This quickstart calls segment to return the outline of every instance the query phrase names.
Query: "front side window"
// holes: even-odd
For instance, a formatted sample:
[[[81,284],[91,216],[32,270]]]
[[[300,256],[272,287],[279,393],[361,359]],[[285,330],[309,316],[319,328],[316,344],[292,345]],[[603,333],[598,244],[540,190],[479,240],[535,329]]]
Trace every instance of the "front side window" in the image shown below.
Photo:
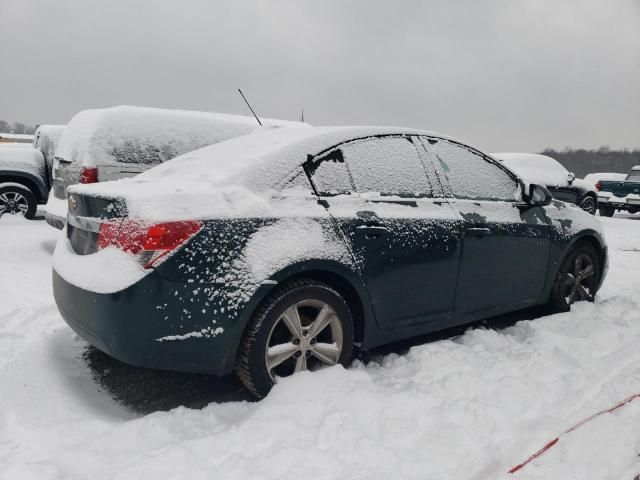
[[[445,140],[440,139],[436,141],[430,140],[426,145],[440,165],[454,196],[462,199],[495,200],[514,201],[518,187],[517,180],[495,164],[491,163],[479,154],[468,148]]]
[[[381,137],[361,140],[349,143],[341,147],[348,168],[351,173],[357,193],[378,193],[382,195],[394,195],[404,197],[432,197],[432,190],[415,146],[409,138],[403,137]]]

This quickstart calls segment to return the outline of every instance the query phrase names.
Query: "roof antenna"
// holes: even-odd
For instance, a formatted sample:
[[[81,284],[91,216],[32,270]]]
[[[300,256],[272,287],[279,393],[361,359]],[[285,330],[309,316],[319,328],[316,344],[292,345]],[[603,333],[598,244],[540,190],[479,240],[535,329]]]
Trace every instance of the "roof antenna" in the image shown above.
[[[263,125],[262,123],[251,106],[240,88],[238,88],[238,90],[240,94],[251,111],[259,125],[261,126]]]
[[[302,105],[301,107],[301,116],[300,121],[302,122],[306,121],[304,119],[304,109]]]

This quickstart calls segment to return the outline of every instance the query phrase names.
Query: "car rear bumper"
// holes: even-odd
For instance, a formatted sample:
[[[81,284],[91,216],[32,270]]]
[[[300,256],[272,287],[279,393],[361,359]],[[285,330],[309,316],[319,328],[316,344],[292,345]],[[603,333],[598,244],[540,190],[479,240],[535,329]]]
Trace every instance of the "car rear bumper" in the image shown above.
[[[52,190],[49,195],[45,208],[45,219],[49,225],[60,230],[64,228],[66,222],[67,208],[67,200],[56,198]]]
[[[630,195],[626,197],[619,197],[612,195],[598,195],[598,202],[600,206],[607,206],[612,207],[618,209],[625,210],[631,208],[635,208],[640,206],[640,197],[635,195]]]
[[[243,328],[236,319],[215,314],[207,305],[206,295],[197,295],[194,284],[167,281],[154,271],[138,282],[119,292],[106,294],[91,292],[77,287],[68,282],[53,270],[53,288],[55,301],[64,320],[77,334],[99,349],[122,362],[141,367],[225,375],[232,372]]]

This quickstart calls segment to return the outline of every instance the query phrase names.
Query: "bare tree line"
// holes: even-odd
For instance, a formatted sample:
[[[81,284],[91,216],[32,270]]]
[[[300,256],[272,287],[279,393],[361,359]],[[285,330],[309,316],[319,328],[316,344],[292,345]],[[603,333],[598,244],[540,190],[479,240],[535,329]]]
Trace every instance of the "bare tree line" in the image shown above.
[[[640,165],[640,148],[630,149],[614,150],[605,145],[597,149],[576,149],[567,147],[562,150],[556,150],[552,148],[547,148],[541,153],[557,160],[570,171],[574,172],[578,177],[582,177],[589,173],[602,172],[610,172],[627,173],[633,165]],[[33,134],[38,126],[27,125],[19,122],[8,122],[0,119],[0,133]]]
[[[28,134],[34,134],[38,126],[27,125],[19,122],[8,122],[0,119],[0,133]]]
[[[555,150],[551,148],[547,148],[541,153],[555,159],[569,170],[573,172],[579,177],[583,177],[589,173],[600,173],[607,172],[626,173],[630,170],[632,166],[640,165],[640,149],[637,148],[632,150],[627,149],[613,150],[607,146],[603,146],[597,149],[574,149],[568,147],[562,150]]]

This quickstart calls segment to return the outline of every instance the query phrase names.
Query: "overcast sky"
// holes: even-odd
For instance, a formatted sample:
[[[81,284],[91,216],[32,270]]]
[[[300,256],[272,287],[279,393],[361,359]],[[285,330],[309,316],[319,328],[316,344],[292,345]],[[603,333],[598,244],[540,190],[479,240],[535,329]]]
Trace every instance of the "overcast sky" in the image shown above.
[[[365,124],[409,126],[438,131],[463,139],[489,151],[538,151],[546,147],[640,147],[640,0],[589,0],[349,1],[254,1],[0,0],[0,119],[30,123],[65,123],[81,109],[126,104],[247,114],[236,89],[241,86],[260,115],[297,120],[303,105],[306,121],[316,125]]]

